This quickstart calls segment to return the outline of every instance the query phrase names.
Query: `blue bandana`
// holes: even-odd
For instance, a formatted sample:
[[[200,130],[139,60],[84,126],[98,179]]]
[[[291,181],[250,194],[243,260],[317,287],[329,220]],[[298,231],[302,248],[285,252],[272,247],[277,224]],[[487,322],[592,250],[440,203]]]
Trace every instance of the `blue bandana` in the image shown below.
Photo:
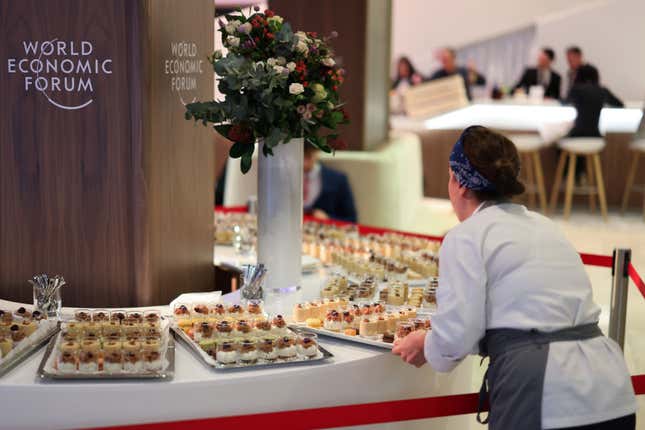
[[[494,184],[487,179],[478,171],[472,166],[464,152],[463,141],[463,133],[456,142],[450,155],[449,164],[452,171],[460,185],[474,191],[496,192]]]

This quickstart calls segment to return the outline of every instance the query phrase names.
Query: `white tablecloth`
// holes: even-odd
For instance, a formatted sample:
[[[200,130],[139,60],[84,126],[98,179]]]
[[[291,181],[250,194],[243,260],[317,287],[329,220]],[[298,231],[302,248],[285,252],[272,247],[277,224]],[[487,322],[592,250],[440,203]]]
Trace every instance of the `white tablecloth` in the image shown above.
[[[0,430],[83,428],[192,419],[371,402],[471,392],[472,362],[464,363],[450,375],[438,374],[428,367],[419,369],[406,365],[397,357],[385,350],[362,346],[322,337],[321,344],[335,355],[331,361],[313,366],[299,366],[250,371],[217,372],[205,366],[192,355],[181,342],[177,342],[174,380],[167,382],[133,381],[129,382],[41,382],[35,375],[44,352],[44,348],[0,379]],[[325,274],[321,272],[303,277],[303,288],[292,300],[303,300],[317,295]],[[398,424],[396,428],[427,428],[428,424],[418,421]],[[0,308],[14,308],[17,304],[0,300]],[[464,424],[458,428],[466,428],[472,417],[460,417]],[[444,428],[442,423],[435,423],[432,428]]]

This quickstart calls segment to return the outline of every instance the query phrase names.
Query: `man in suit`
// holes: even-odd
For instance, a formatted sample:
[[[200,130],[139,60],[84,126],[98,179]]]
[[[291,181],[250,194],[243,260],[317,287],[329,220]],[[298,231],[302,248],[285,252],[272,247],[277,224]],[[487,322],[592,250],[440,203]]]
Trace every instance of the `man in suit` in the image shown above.
[[[555,58],[555,53],[551,48],[545,47],[540,50],[537,60],[537,67],[533,68],[526,68],[520,80],[516,85],[514,91],[522,87],[527,95],[531,86],[541,85],[544,89],[544,94],[545,98],[560,99],[561,76],[552,69],[552,64]]]
[[[584,62],[583,54],[581,48],[577,46],[572,46],[567,49],[566,53],[567,61],[569,65],[569,69],[567,72],[567,78],[568,78],[565,98],[569,98],[569,93],[571,89],[576,82],[576,77],[578,69],[582,66],[587,66],[593,69],[598,73],[598,70],[592,65]]]
[[[333,219],[357,223],[357,216],[352,191],[347,176],[343,173],[327,167],[318,161],[318,150],[309,144],[305,143],[304,155],[303,196],[304,213],[320,219]]]
[[[485,85],[486,81],[485,77],[476,70],[473,64],[469,64],[468,68],[457,66],[456,61],[456,51],[452,48],[445,47],[447,48],[442,48],[438,55],[439,60],[442,64],[442,68],[437,70],[430,76],[429,80],[439,79],[457,74],[461,75],[464,81],[467,96],[469,100],[472,100],[470,89],[470,85]]]

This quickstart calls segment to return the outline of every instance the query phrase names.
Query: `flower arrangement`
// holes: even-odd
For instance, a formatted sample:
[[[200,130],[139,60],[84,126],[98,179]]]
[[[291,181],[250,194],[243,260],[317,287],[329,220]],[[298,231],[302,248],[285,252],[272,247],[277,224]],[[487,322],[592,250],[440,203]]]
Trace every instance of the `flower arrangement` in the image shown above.
[[[261,11],[256,6],[251,16],[245,16],[242,10],[225,16],[227,22],[219,21],[223,44],[229,51],[225,57],[221,51],[216,51],[209,59],[218,77],[218,89],[226,97],[222,100],[190,103],[186,107],[186,119],[200,121],[205,125],[212,123],[217,132],[234,142],[228,154],[234,158],[241,158],[241,169],[244,174],[250,169],[256,140],[263,139],[262,152],[264,156],[273,155],[273,148],[282,143],[288,143],[291,139],[303,137],[305,141],[325,152],[330,152],[345,147],[344,143],[338,138],[337,129],[339,125],[348,123],[349,119],[339,100],[338,90],[344,79],[345,71],[337,66],[329,41],[338,35],[333,32],[330,37],[319,38],[316,33],[293,32],[290,25],[270,10]]]

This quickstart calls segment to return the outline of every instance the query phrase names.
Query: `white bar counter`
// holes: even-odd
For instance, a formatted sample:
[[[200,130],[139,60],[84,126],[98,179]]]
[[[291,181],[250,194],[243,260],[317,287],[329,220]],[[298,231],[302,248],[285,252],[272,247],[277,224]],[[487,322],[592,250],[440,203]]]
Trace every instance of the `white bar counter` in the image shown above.
[[[487,100],[478,100],[468,106],[429,118],[413,118],[402,116],[392,116],[390,120],[393,129],[413,131],[434,130],[459,130],[474,124],[511,131],[540,131],[545,125],[560,124],[572,124],[576,116],[575,107],[562,105],[555,101],[547,101],[532,103],[525,101],[505,100],[501,101]],[[642,114],[643,102],[627,102],[625,108],[602,108],[599,124],[599,128],[602,134],[613,133],[633,133],[637,130]]]
[[[469,359],[450,374],[438,374],[428,366],[418,369],[405,364],[389,351],[321,337],[319,342],[335,356],[330,361],[315,365],[227,372],[214,371],[197,360],[181,341],[176,341],[175,378],[169,382],[135,381],[101,381],[47,382],[39,380],[36,374],[45,347],[0,379],[0,429],[69,429],[184,420],[353,404],[440,395],[468,393],[472,391],[472,363]],[[317,295],[325,273],[321,271],[303,277],[303,287],[296,300],[303,300]],[[396,428],[428,428],[428,420],[396,423]],[[463,421],[461,428],[467,428],[473,416],[463,416],[449,420],[451,426]],[[19,304],[0,300],[0,309],[15,309]],[[446,429],[444,420],[434,420],[431,428]],[[73,310],[64,308],[64,314]]]

